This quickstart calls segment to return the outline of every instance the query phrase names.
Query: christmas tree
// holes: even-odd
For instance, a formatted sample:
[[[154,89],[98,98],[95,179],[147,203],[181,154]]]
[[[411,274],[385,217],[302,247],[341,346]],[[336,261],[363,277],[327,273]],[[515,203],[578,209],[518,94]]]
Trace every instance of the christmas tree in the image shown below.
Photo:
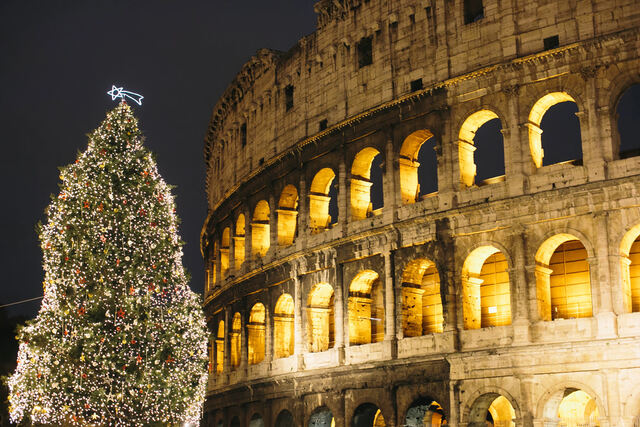
[[[191,291],[181,262],[182,244],[177,233],[178,220],[170,189],[160,176],[152,155],[142,144],[141,134],[131,109],[124,101],[108,114],[104,122],[89,137],[88,147],[73,164],[61,169],[61,190],[47,209],[48,222],[40,228],[39,236],[44,256],[44,297],[38,316],[19,332],[20,347],[16,371],[9,379],[11,417],[13,421],[28,420],[37,423],[67,425],[161,425],[198,422],[200,416],[207,380],[206,327],[198,296]]]

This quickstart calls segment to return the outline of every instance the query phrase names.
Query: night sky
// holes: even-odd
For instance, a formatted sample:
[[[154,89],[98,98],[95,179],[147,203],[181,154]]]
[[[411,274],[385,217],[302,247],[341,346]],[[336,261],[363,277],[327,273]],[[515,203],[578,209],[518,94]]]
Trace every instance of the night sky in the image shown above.
[[[58,192],[58,167],[74,162],[78,151],[86,149],[88,133],[95,129],[116,104],[106,93],[114,83],[145,96],[143,105],[134,109],[146,138],[146,146],[155,153],[160,173],[169,184],[176,186],[178,213],[182,220],[180,235],[186,241],[184,263],[192,277],[191,288],[200,293],[203,287],[203,265],[198,246],[200,229],[206,216],[206,197],[204,191],[203,141],[211,113],[218,98],[246,61],[261,47],[288,50],[301,37],[315,30],[314,0],[176,1],[148,0],[55,1],[1,0],[0,5],[0,80],[3,90],[0,96],[0,129],[2,141],[1,178],[4,185],[2,193],[2,216],[0,305],[42,295],[42,256],[34,227],[38,221],[45,222],[44,210],[49,202],[49,195]],[[12,307],[8,313],[35,316],[41,303],[37,301]]]

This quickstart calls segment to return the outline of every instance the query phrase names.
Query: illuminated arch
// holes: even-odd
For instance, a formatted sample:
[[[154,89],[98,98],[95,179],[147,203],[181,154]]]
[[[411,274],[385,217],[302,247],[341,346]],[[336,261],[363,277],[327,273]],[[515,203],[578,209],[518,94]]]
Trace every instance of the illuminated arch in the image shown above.
[[[241,335],[242,321],[240,313],[236,312],[233,317],[232,328],[230,334],[230,364],[232,368],[236,368],[240,365],[241,357]]]
[[[640,312],[640,224],[637,224],[628,231],[624,236],[620,245],[620,254],[621,268],[623,289],[624,307],[626,312]]]
[[[407,410],[405,417],[404,426],[411,427],[439,427],[447,424],[447,420],[443,409],[439,403],[430,397],[423,397],[414,401]]]
[[[593,391],[582,385],[565,385],[551,393],[546,393],[540,404],[543,404],[541,417],[545,422],[560,423],[569,427],[587,425],[595,427],[599,426],[599,418],[601,414],[605,415],[601,404]]]
[[[265,306],[261,303],[256,303],[252,308],[250,312],[249,321],[247,325],[248,337],[247,343],[248,345],[248,362],[250,365],[259,363],[264,360],[265,354],[265,342],[266,320],[266,313]]]
[[[438,272],[434,263],[423,258],[410,261],[405,268],[402,278],[402,299],[403,337],[413,337],[431,333],[439,333],[443,331],[443,318],[442,301],[440,291],[440,281]]]
[[[382,341],[384,337],[384,301],[383,292],[378,273],[371,270],[364,270],[357,274],[350,284],[349,291],[348,309],[349,313],[348,317],[349,321],[349,339],[351,345],[356,345]]]
[[[278,299],[275,307],[274,316],[274,353],[275,358],[279,358],[288,357],[292,355],[294,351],[294,300],[290,294],[283,294]]]
[[[240,269],[245,260],[245,226],[246,222],[245,215],[241,213],[238,217],[236,222],[234,240],[234,263],[236,269]]]
[[[488,245],[479,247],[470,253],[464,263],[462,271],[464,329],[475,329],[493,326],[511,325],[510,285],[508,271],[508,263],[503,253],[496,247]]]
[[[221,277],[224,278],[226,277],[229,269],[229,261],[230,239],[230,227],[225,227],[222,233],[220,248],[220,265]]]
[[[351,208],[351,217],[355,220],[366,218],[374,213],[371,201],[371,190],[372,186],[371,175],[371,168],[374,158],[381,153],[376,149],[371,147],[366,147],[357,154],[353,162],[351,170],[351,196],[350,200]]]
[[[296,187],[292,185],[287,185],[282,192],[278,203],[277,216],[278,245],[283,246],[288,246],[292,245],[295,237],[297,222],[298,193]]]
[[[330,194],[330,188],[336,176],[333,170],[329,168],[323,168],[313,178],[310,189],[309,200],[309,225],[312,233],[318,233],[330,227],[332,220],[329,211],[329,207],[331,199]]]
[[[252,228],[252,255],[262,257],[266,255],[270,245],[270,226],[269,221],[270,211],[268,201],[262,200],[257,203],[254,212],[251,226]]]
[[[307,307],[308,343],[308,350],[311,352],[318,352],[325,351],[334,346],[335,339],[334,334],[335,323],[334,314],[334,291],[330,284],[322,282],[315,285],[309,294]]]
[[[477,167],[474,158],[474,153],[476,149],[474,143],[475,135],[479,128],[491,120],[498,119],[498,115],[491,110],[483,109],[472,114],[465,120],[460,129],[458,145],[459,147],[459,161],[460,177],[461,183],[468,187],[474,186]]]
[[[538,249],[535,256],[536,266],[535,272],[536,280],[536,291],[539,316],[541,320],[549,320],[561,318],[580,318],[592,316],[592,298],[589,267],[587,250],[580,240],[572,234],[560,233],[546,239]]]
[[[468,425],[481,425],[507,427],[515,427],[516,412],[510,400],[500,393],[490,392],[482,395],[476,398],[471,407],[468,420]]]
[[[364,403],[359,405],[354,412],[351,424],[352,427],[386,427],[384,417],[380,409],[374,403]]]
[[[225,324],[222,319],[218,324],[216,339],[216,373],[222,373],[224,369],[224,364],[225,342]]]
[[[414,203],[419,199],[420,189],[418,171],[420,167],[418,160],[418,155],[423,144],[433,137],[433,133],[428,130],[418,130],[406,137],[400,149],[399,164],[399,169],[402,204],[409,204]]]
[[[553,92],[545,95],[538,100],[533,106],[529,114],[527,126],[529,130],[529,146],[532,159],[536,167],[539,168],[543,166],[544,150],[542,144],[542,132],[541,123],[544,116],[551,107],[560,103],[567,102],[575,102],[574,98],[565,92]]]

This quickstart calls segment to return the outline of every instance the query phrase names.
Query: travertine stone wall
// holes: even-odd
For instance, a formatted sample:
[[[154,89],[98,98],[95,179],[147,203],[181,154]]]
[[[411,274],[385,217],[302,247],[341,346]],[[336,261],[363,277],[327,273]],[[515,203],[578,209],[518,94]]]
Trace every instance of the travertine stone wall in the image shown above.
[[[204,306],[212,332],[211,373],[204,425],[217,426],[284,426],[335,421],[335,426],[409,426],[413,417],[445,416],[449,426],[485,426],[488,411],[497,425],[560,426],[563,398],[578,390],[589,396],[590,425],[636,427],[640,421],[640,276],[640,156],[621,155],[617,121],[617,102],[629,87],[640,82],[640,4],[634,0],[542,1],[483,0],[484,18],[465,25],[463,0],[324,0],[317,2],[318,29],[286,53],[261,50],[243,68],[214,109],[205,144],[209,212],[202,231],[202,249],[208,271]],[[543,166],[544,144],[540,136],[542,115],[556,102],[573,100],[577,106],[583,157],[575,161]],[[493,117],[501,121],[505,175],[477,183],[475,131]],[[416,148],[431,135],[435,140],[438,192],[416,199]],[[372,153],[381,154],[384,207],[374,211],[368,199]],[[330,185],[337,185],[338,222],[330,227],[326,210]],[[359,68],[359,41],[372,37],[372,63]],[[558,35],[558,46],[545,50],[544,39]],[[287,93],[293,85],[293,106],[287,110]]]

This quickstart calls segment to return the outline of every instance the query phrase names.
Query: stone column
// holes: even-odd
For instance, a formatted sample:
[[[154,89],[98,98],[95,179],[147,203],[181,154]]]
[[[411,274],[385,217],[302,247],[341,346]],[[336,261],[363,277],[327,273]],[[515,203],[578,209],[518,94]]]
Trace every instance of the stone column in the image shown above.
[[[612,288],[616,286],[620,287],[620,280],[616,280],[614,284],[611,280],[609,268],[609,251],[608,214],[605,212],[593,215],[594,243],[594,256],[589,261],[591,285],[593,314],[598,320],[598,338],[608,338],[615,337],[617,333],[616,317],[612,309]],[[595,302],[593,296],[597,294],[597,299]]]
[[[231,224],[233,225],[229,228],[229,238],[228,261],[228,268],[227,273],[228,277],[235,276],[236,271],[235,264],[235,237],[234,239],[235,233],[235,224]]]
[[[297,231],[294,244],[297,250],[301,250],[306,247],[307,236],[309,235],[309,224],[308,193],[304,173],[300,175],[299,185],[298,206]]]
[[[269,204],[269,248],[267,252],[267,256],[271,255],[271,257],[275,256],[278,249],[278,242],[277,211],[277,205],[274,194],[270,194],[268,202]]]
[[[240,338],[241,342],[240,359],[240,363],[239,370],[246,376],[246,372],[248,363],[248,341],[247,330],[248,318],[244,310],[241,314],[241,327]]]
[[[274,327],[273,322],[271,298],[269,297],[265,302],[265,356],[264,360],[269,364],[274,358]]]
[[[230,371],[230,350],[229,352],[230,346],[230,341],[229,337],[231,328],[229,327],[230,315],[230,308],[225,306],[224,313],[224,336],[223,341],[224,357],[223,372],[227,375]]]
[[[398,179],[398,172],[396,155],[393,144],[393,136],[391,130],[388,130],[387,135],[387,142],[385,148],[385,163],[383,179],[383,198],[384,202],[383,211],[383,219],[384,223],[390,223],[394,221],[396,208],[401,205],[399,186],[397,185]]]
[[[513,246],[513,253],[512,266],[509,272],[509,276],[512,310],[512,322],[514,333],[514,344],[526,344],[530,342],[529,324],[530,326],[528,305],[529,301],[527,297],[527,284],[525,268],[526,251],[525,247],[524,228],[517,226],[515,232],[512,236]]]
[[[341,162],[338,169],[338,174],[337,178],[339,187],[338,192],[338,223],[344,230],[348,223],[349,222],[351,213],[349,192],[350,188],[347,188],[347,174],[345,162]]]
[[[336,263],[335,271],[336,282],[334,292],[334,309],[335,345],[342,357],[339,361],[342,361],[344,357],[344,347],[350,342],[344,331],[348,331],[348,317],[344,315],[345,299],[346,301],[345,294],[342,264]],[[346,294],[348,297],[348,291],[347,289]]]
[[[292,279],[294,283],[294,354],[296,355],[297,363],[297,370],[304,370],[304,358],[303,358],[305,347],[304,343],[302,317],[303,315],[302,285],[295,267],[292,272]]]
[[[390,250],[383,251],[384,265],[385,297],[385,334],[384,341],[392,341],[392,347],[397,340],[396,315],[395,316],[396,311],[395,302],[396,301],[395,294],[393,271],[393,257]]]

